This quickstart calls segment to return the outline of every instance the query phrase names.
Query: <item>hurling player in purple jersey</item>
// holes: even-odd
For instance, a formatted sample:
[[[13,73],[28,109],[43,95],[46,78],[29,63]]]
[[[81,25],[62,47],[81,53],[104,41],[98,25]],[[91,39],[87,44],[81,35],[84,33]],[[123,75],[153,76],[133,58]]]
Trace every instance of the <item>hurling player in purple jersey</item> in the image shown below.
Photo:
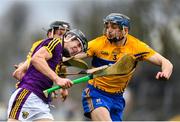
[[[43,41],[36,47],[32,53],[32,56],[29,67],[26,72],[24,76],[20,79],[21,81],[19,85],[17,90],[13,93],[9,101],[8,112],[8,119],[9,121],[13,120],[28,121],[44,121],[53,120],[53,116],[50,112],[49,106],[49,102],[51,101],[50,97],[46,98],[43,93],[44,90],[52,87],[54,81],[57,85],[58,85],[65,89],[70,88],[73,84],[71,80],[66,78],[62,78],[57,75],[57,70],[59,65],[62,61],[62,57],[68,57],[73,56],[81,52],[85,52],[87,49],[87,40],[82,32],[79,30],[74,29],[69,31],[63,36],[62,40],[57,36],[53,38],[49,38]]]
[[[13,77],[17,79],[19,81],[16,83],[16,87],[17,89],[20,82],[22,79],[22,78],[26,72],[29,66],[31,58],[33,52],[39,44],[41,44],[42,41],[46,39],[42,39],[40,40],[39,40],[33,43],[33,44],[27,56],[27,57],[26,61],[22,62],[17,65],[14,65],[16,69],[13,74]],[[47,31],[47,38],[60,37],[62,40],[63,35],[71,29],[69,28],[71,28],[69,23],[64,21],[54,21],[49,25],[49,29]],[[68,91],[65,89],[61,89],[59,90],[61,95],[62,101],[65,101],[68,95]],[[57,70],[59,70],[58,72],[64,73],[65,71],[66,73],[66,65],[65,67],[62,63]],[[51,93],[55,95],[51,95],[54,96],[56,98],[57,93],[55,92]]]

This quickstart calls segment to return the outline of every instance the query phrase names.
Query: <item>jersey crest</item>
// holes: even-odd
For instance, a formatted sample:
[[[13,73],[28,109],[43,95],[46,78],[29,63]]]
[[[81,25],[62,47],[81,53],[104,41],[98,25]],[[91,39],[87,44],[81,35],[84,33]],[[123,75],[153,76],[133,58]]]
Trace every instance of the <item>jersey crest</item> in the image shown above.
[[[25,120],[29,115],[29,113],[25,111],[22,112],[22,116]]]

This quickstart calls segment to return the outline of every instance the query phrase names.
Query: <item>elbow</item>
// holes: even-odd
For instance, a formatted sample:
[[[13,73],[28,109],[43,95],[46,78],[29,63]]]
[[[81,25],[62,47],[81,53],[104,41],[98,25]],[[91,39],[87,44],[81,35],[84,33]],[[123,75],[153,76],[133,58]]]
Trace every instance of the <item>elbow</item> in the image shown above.
[[[16,69],[12,74],[13,77],[16,78]]]

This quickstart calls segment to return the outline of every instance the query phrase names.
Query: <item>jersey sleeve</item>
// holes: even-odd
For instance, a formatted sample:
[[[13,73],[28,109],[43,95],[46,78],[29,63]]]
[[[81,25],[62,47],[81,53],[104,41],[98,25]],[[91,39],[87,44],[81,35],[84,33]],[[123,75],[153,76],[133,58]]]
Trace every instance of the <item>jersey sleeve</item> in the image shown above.
[[[35,49],[43,40],[39,40],[39,41],[34,42],[27,56],[26,60],[28,61],[28,66],[30,63],[31,57],[33,52]]]
[[[97,47],[98,44],[96,43],[96,39],[89,41],[88,44],[88,48],[87,52],[88,56],[92,57],[95,53],[95,51]]]
[[[149,46],[143,42],[139,41],[138,42],[136,46],[135,56],[140,58],[142,60],[146,60],[156,53],[156,51],[154,50]]]
[[[63,47],[61,46],[62,44],[62,40],[59,38],[54,38],[50,41],[49,42],[49,43],[45,45],[44,46],[50,54],[52,56],[53,56],[53,52],[55,49],[57,53],[58,51],[61,52],[62,48]],[[62,47],[61,48],[57,48],[60,47]]]

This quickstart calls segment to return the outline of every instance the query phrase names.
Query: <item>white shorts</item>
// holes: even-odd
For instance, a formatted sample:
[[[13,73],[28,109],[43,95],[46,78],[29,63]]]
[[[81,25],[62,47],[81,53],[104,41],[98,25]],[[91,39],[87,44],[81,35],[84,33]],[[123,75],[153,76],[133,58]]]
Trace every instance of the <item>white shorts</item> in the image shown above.
[[[48,104],[44,103],[41,99],[32,92],[29,91],[25,89],[19,88],[13,93],[9,101],[8,110],[8,118],[14,119],[22,121],[32,121],[42,119],[49,119],[54,120],[52,114],[50,113],[50,109]]]

